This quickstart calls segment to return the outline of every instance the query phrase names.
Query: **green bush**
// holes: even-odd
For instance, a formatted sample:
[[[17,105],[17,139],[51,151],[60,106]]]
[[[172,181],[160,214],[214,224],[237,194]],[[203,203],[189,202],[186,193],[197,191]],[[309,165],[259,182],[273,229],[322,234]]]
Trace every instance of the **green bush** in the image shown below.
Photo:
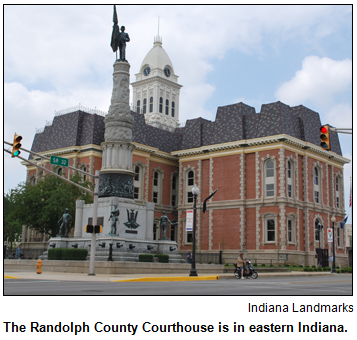
[[[86,260],[87,254],[88,254],[88,250],[86,249],[80,249],[72,248],[74,249],[68,248],[67,249],[63,249],[62,254],[62,260]]]
[[[139,254],[139,262],[153,262],[153,259],[154,255],[150,254]]]
[[[298,267],[298,266],[294,264],[294,265],[291,266],[293,267]]]
[[[159,262],[162,263],[168,263],[169,261],[169,255],[163,254],[157,254],[154,256],[159,258]]]
[[[264,265],[266,264],[261,264],[262,267],[266,266]]]
[[[287,267],[290,267],[290,265],[288,264],[284,265]]]
[[[308,268],[303,268],[303,271],[308,271],[310,269]]]
[[[316,269],[319,271],[323,271],[323,268],[320,267]]]
[[[316,268],[315,264],[314,266],[313,264],[312,268]]]
[[[337,273],[341,273],[341,269],[337,269],[336,272]]]
[[[330,267],[323,267],[323,269],[322,267],[323,271],[330,271]]]
[[[52,248],[48,250],[48,260],[62,260],[62,251],[67,248]]]
[[[299,267],[303,268],[303,265],[299,265]]]

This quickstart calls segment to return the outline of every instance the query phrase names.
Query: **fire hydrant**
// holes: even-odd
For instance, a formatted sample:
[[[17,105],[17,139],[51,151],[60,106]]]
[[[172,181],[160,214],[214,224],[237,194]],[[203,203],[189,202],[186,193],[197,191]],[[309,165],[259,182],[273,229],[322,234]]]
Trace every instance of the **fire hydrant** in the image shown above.
[[[36,264],[37,268],[37,269],[36,273],[39,274],[43,273],[42,272],[41,270],[42,266],[42,261],[43,260],[39,259]]]

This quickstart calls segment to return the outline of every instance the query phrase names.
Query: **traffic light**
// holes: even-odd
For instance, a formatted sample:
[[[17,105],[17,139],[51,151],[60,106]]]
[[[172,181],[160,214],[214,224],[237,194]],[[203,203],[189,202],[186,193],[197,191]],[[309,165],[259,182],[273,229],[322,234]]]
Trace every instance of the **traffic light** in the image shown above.
[[[94,232],[97,233],[102,233],[102,226],[100,225],[95,225],[95,226],[94,230],[95,228]]]
[[[85,228],[85,232],[88,233],[93,233],[93,225],[86,225]]]
[[[20,141],[22,140],[22,136],[18,135],[15,132],[13,143],[12,154],[12,158],[17,157],[20,155],[20,150],[21,146]]]
[[[85,232],[88,233],[102,233],[102,228],[104,228],[100,225],[94,225],[96,226],[90,225],[86,225],[85,228]]]
[[[321,126],[320,129],[321,134],[320,135],[321,142],[320,144],[323,149],[327,151],[329,151],[331,150],[330,145],[330,141],[329,126],[327,125],[323,125],[325,126]]]

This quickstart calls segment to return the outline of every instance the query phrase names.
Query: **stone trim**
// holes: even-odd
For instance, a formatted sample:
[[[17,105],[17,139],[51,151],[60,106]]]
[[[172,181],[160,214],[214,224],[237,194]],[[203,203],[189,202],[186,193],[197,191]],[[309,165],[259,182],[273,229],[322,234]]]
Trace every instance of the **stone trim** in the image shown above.
[[[197,236],[196,240],[197,244],[197,250],[201,250],[201,208],[199,205],[201,201],[202,195],[202,162],[200,159],[198,162],[198,186],[200,189],[200,193],[197,197],[197,226],[196,230]]]
[[[260,223],[260,207],[262,206],[258,205],[260,206],[256,206],[256,250],[259,250],[260,244],[260,230],[261,232]]]
[[[259,152],[255,152],[255,172],[256,190],[256,198],[257,200],[260,196],[260,182],[259,161]]]
[[[209,246],[209,250],[212,250],[213,246],[213,213],[212,209],[209,209],[209,243],[208,241]],[[209,161],[209,191],[210,193],[213,192],[213,178],[214,168],[213,164],[214,162],[213,158],[210,158]],[[213,197],[208,201],[211,202],[212,202]]]
[[[243,200],[245,200],[246,196],[245,197],[246,192],[245,188],[246,184],[246,180],[245,182],[246,177],[245,162],[245,155],[243,152],[240,157],[240,198]]]
[[[287,229],[286,217],[286,213],[285,204],[279,204],[280,214],[279,213],[280,219],[280,240],[281,250],[286,250],[287,238],[287,232],[286,227]]]
[[[282,148],[280,148],[278,152],[279,156],[279,195],[275,195],[278,196],[283,197],[288,196],[284,193],[286,193],[285,186],[285,175],[284,156],[285,150]]]
[[[319,161],[317,161],[312,164],[312,179],[313,187],[312,185],[313,191],[312,189],[313,197],[312,196],[313,200],[314,207],[317,205],[321,205],[322,207],[324,206],[323,199],[323,181],[324,177],[323,168]],[[314,195],[314,172],[315,166],[318,170],[319,174],[319,184],[318,182],[319,192],[320,202],[318,203],[316,203]]]
[[[149,175],[150,163],[150,159],[148,158],[146,158],[146,165],[148,170],[146,171],[145,182],[145,201],[148,202],[149,200],[148,196],[149,192]]]
[[[286,244],[288,245],[292,245],[296,246],[298,244],[297,240],[298,236],[297,232],[298,228],[298,215],[294,213],[290,213],[286,214],[286,221],[290,220],[293,220],[293,228],[294,242],[289,242],[288,237],[288,223],[286,222]],[[297,214],[299,211],[298,209],[298,211]]]

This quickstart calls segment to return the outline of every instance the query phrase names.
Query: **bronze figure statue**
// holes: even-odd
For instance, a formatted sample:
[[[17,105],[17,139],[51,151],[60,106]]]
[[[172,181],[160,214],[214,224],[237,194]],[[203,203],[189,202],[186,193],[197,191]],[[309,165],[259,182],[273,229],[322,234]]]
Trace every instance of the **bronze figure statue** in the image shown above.
[[[174,225],[178,223],[179,222],[173,223],[171,222],[166,215],[165,211],[163,211],[163,215],[160,218],[159,223],[160,227],[160,231],[163,230],[162,236],[163,237],[159,239],[162,240],[171,240],[166,236],[167,226],[167,222],[168,222],[172,225]]]
[[[111,229],[110,234],[112,235],[116,235],[116,224],[118,220],[120,213],[116,205],[114,205],[114,210],[112,210],[108,221],[111,220],[112,220],[111,225]]]
[[[118,48],[119,48],[120,55],[119,60],[128,62],[125,58],[126,46],[126,42],[129,42],[130,40],[128,33],[125,33],[125,26],[121,26],[120,31],[121,29],[121,32],[119,31],[117,14],[116,10],[116,6],[114,4],[113,21],[114,22],[111,41],[111,45],[113,52],[117,52]],[[116,56],[117,58],[117,53]]]
[[[65,229],[65,235],[63,236],[67,237],[68,235],[69,222],[72,218],[70,214],[68,213],[69,209],[67,208],[66,207],[65,212],[61,218],[58,222],[59,224],[62,221],[59,232],[57,236],[62,236],[63,228]]]

